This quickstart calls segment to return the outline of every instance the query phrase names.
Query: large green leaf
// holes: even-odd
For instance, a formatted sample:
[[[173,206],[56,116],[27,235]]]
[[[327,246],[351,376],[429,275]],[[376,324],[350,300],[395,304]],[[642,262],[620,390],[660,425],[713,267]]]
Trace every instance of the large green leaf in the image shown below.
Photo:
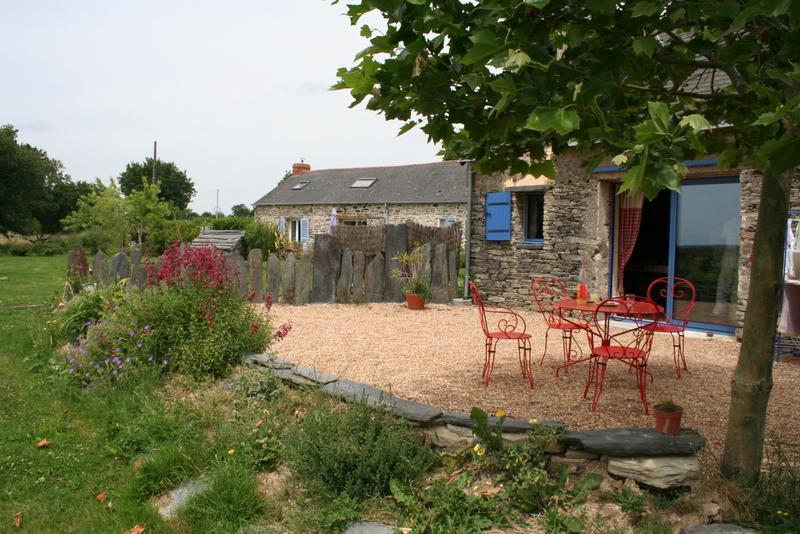
[[[529,172],[531,175],[538,176],[545,176],[551,179],[555,179],[555,168],[554,164],[552,160],[547,160],[535,163],[531,163]]]
[[[561,135],[565,135],[580,128],[580,118],[576,110],[572,108],[558,108],[542,107],[534,110],[528,117],[525,127],[532,130],[543,132],[552,129]]]
[[[658,46],[657,41],[652,37],[640,37],[633,39],[633,48],[634,52],[638,55],[645,55],[651,58]]]
[[[648,112],[658,130],[661,132],[665,133],[669,131],[669,124],[670,116],[669,107],[665,104],[661,102],[648,102]]]
[[[680,126],[689,126],[692,130],[696,132],[708,129],[712,127],[711,123],[700,114],[690,114],[682,118],[679,123]]]
[[[586,5],[589,10],[594,13],[609,15],[614,13],[617,2],[617,0],[587,0]]]

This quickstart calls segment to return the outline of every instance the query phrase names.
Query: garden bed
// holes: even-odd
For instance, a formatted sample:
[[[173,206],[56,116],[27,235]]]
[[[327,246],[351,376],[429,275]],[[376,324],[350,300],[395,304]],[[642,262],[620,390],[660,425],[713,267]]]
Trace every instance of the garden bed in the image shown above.
[[[468,412],[475,405],[492,412],[502,407],[512,417],[563,421],[572,429],[586,429],[652,426],[652,416],[644,416],[635,387],[635,378],[621,366],[609,366],[606,384],[597,412],[591,412],[590,401],[582,397],[586,374],[586,364],[575,365],[569,373],[556,378],[554,367],[562,361],[560,332],[551,332],[545,364],[539,367],[544,341],[545,325],[538,313],[522,311],[533,337],[533,354],[536,389],[531,391],[521,376],[514,343],[500,342],[491,385],[485,389],[479,381],[483,358],[483,339],[475,307],[431,306],[422,311],[411,312],[402,304],[319,305],[298,306],[275,305],[272,309],[275,325],[289,320],[295,326],[290,336],[274,346],[276,354],[294,363],[372,385],[404,398],[434,405],[444,410]],[[683,426],[695,428],[707,439],[709,449],[717,456],[721,455],[728,412],[730,380],[738,357],[739,344],[724,339],[688,337],[685,344],[689,372],[675,379],[670,337],[658,335],[648,364],[655,378],[647,390],[651,403],[670,398],[685,407]],[[786,358],[773,372],[775,385],[770,400],[767,425],[767,434],[793,446],[800,443],[800,428],[796,425],[794,399],[800,386],[800,360]],[[579,341],[585,349],[585,338]]]

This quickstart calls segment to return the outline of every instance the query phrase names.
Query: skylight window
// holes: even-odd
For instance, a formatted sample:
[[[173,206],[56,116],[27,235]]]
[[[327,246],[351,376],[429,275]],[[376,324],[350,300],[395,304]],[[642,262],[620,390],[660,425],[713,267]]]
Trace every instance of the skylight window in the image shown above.
[[[352,183],[350,187],[353,188],[368,188],[373,185],[377,178],[359,178]]]
[[[291,187],[291,190],[300,190],[304,188],[304,187],[308,185],[309,181],[299,181],[298,183]]]

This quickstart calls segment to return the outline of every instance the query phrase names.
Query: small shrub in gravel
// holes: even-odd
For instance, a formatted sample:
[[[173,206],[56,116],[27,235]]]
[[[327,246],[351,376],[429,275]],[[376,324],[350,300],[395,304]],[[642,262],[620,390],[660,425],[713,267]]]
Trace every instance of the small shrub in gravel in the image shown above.
[[[384,411],[374,409],[362,403],[352,403],[343,411],[318,408],[308,413],[302,422],[288,438],[288,455],[292,468],[309,482],[317,482],[332,495],[344,494],[357,499],[374,495],[388,494],[390,481],[394,479],[404,482],[413,480],[432,466],[435,458],[432,452],[423,445],[420,436],[411,430],[405,421],[397,419]]]

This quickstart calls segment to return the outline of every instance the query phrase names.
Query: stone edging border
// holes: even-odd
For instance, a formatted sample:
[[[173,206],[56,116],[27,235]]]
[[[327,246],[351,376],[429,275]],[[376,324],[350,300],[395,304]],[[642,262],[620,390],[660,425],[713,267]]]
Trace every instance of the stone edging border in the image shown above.
[[[272,354],[247,354],[242,360],[246,365],[268,367],[280,378],[295,385],[318,387],[322,392],[349,402],[362,400],[373,406],[383,406],[395,415],[402,417],[420,427],[439,427],[428,429],[435,445],[441,446],[449,440],[443,434],[441,427],[458,436],[448,436],[453,439],[471,437],[471,420],[466,412],[446,412],[433,406],[405,399],[366,384],[344,379],[306,367],[297,366]],[[623,428],[581,431],[568,431],[565,423],[556,421],[539,421],[540,426],[566,429],[561,439],[560,452],[567,448],[593,455],[620,458],[693,455],[705,446],[705,439],[693,429],[684,429],[676,436],[665,436],[650,428]],[[527,419],[506,418],[503,425],[504,438],[510,440],[520,439],[535,427]],[[500,419],[490,415],[490,423],[495,425]]]

